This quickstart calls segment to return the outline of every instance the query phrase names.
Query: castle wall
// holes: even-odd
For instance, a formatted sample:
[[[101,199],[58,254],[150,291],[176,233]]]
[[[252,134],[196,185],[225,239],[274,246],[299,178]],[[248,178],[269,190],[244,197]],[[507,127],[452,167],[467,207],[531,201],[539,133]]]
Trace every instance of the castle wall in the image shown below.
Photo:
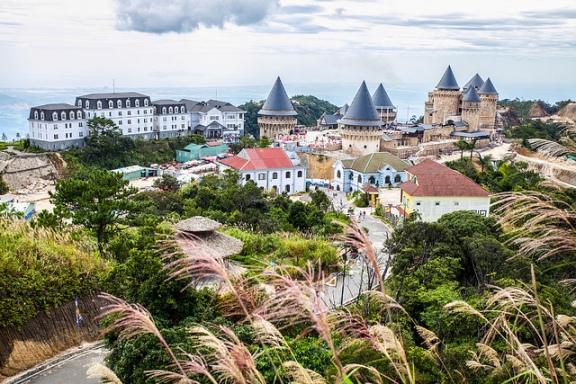
[[[433,112],[431,118],[429,117],[430,122],[426,123],[434,125],[446,123],[446,117],[452,115],[460,115],[459,107],[460,108],[461,91],[457,90],[435,90],[428,96],[432,97]]]
[[[485,129],[491,129],[495,128],[496,120],[496,113],[497,107],[498,95],[490,95],[482,94],[478,96],[480,96],[481,100],[479,112],[478,127]]]
[[[278,140],[283,137],[287,136],[294,132],[294,129],[297,123],[296,117],[292,116],[269,116],[266,115],[258,117],[258,123],[260,130],[260,138],[267,137],[270,141],[274,141]]]
[[[380,141],[382,135],[378,127],[354,126],[345,125],[340,132],[342,139],[342,148],[345,152],[359,156],[369,154],[380,151]]]
[[[479,106],[480,103],[476,102],[464,102],[462,112],[462,119],[468,123],[468,132],[472,132],[478,130],[479,119],[479,115],[480,111]]]

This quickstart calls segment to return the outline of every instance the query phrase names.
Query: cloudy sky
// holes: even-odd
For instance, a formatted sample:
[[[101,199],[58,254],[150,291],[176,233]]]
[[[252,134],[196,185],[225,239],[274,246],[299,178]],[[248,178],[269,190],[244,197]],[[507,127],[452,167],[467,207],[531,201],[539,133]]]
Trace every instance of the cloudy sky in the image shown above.
[[[0,87],[92,87],[111,86],[113,78],[118,87],[272,85],[278,74],[285,83],[359,83],[364,79],[375,87],[379,84],[424,83],[434,87],[447,66],[451,65],[461,86],[477,72],[485,79],[490,76],[497,88],[525,83],[548,88],[576,89],[576,2],[572,0],[482,0],[131,0],[2,0],[0,7]]]

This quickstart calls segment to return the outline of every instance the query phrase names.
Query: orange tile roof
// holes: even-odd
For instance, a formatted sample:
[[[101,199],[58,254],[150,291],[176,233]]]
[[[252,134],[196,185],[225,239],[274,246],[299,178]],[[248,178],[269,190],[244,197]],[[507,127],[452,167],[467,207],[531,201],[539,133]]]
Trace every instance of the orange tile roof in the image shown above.
[[[415,176],[417,182],[407,181],[398,185],[403,191],[412,196],[478,196],[490,196],[491,194],[468,177],[428,158],[422,162],[406,169],[409,174]]]
[[[252,148],[248,149],[244,149],[240,154],[230,158],[221,160],[220,163],[229,166],[238,170],[261,170],[268,169],[291,168],[294,166],[292,162],[288,157],[285,151],[281,148]]]

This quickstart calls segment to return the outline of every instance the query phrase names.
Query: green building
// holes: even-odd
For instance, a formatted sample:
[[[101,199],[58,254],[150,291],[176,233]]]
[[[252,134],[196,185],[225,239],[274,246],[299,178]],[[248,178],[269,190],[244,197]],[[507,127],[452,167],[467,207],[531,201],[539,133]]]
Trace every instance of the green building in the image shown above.
[[[214,156],[228,152],[228,145],[217,142],[209,142],[201,145],[195,144],[190,144],[182,150],[176,150],[176,161],[182,163],[193,160],[197,160],[204,157]]]
[[[141,178],[149,177],[160,176],[161,174],[158,169],[154,168],[149,168],[136,165],[132,166],[126,167],[113,170],[111,171],[123,174],[123,179],[129,181]]]

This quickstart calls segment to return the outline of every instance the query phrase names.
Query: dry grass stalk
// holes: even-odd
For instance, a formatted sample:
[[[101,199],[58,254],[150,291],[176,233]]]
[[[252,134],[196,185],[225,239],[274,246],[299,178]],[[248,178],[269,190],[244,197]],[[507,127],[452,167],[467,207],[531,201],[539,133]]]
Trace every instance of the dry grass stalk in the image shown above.
[[[282,364],[283,368],[285,368],[287,376],[292,380],[291,383],[294,384],[325,384],[327,383],[324,378],[315,372],[311,370],[305,368],[299,363],[295,361],[287,361]]]
[[[554,200],[548,196],[537,192],[528,193],[503,193],[496,196],[498,200],[495,204],[495,213],[500,216],[499,222],[510,229],[511,243],[518,245],[520,254],[536,257],[540,260],[555,255],[576,251],[576,212],[569,204]]]
[[[123,383],[120,380],[112,370],[101,364],[98,363],[91,366],[87,371],[87,378],[92,378],[101,379],[104,383],[121,384]]]

